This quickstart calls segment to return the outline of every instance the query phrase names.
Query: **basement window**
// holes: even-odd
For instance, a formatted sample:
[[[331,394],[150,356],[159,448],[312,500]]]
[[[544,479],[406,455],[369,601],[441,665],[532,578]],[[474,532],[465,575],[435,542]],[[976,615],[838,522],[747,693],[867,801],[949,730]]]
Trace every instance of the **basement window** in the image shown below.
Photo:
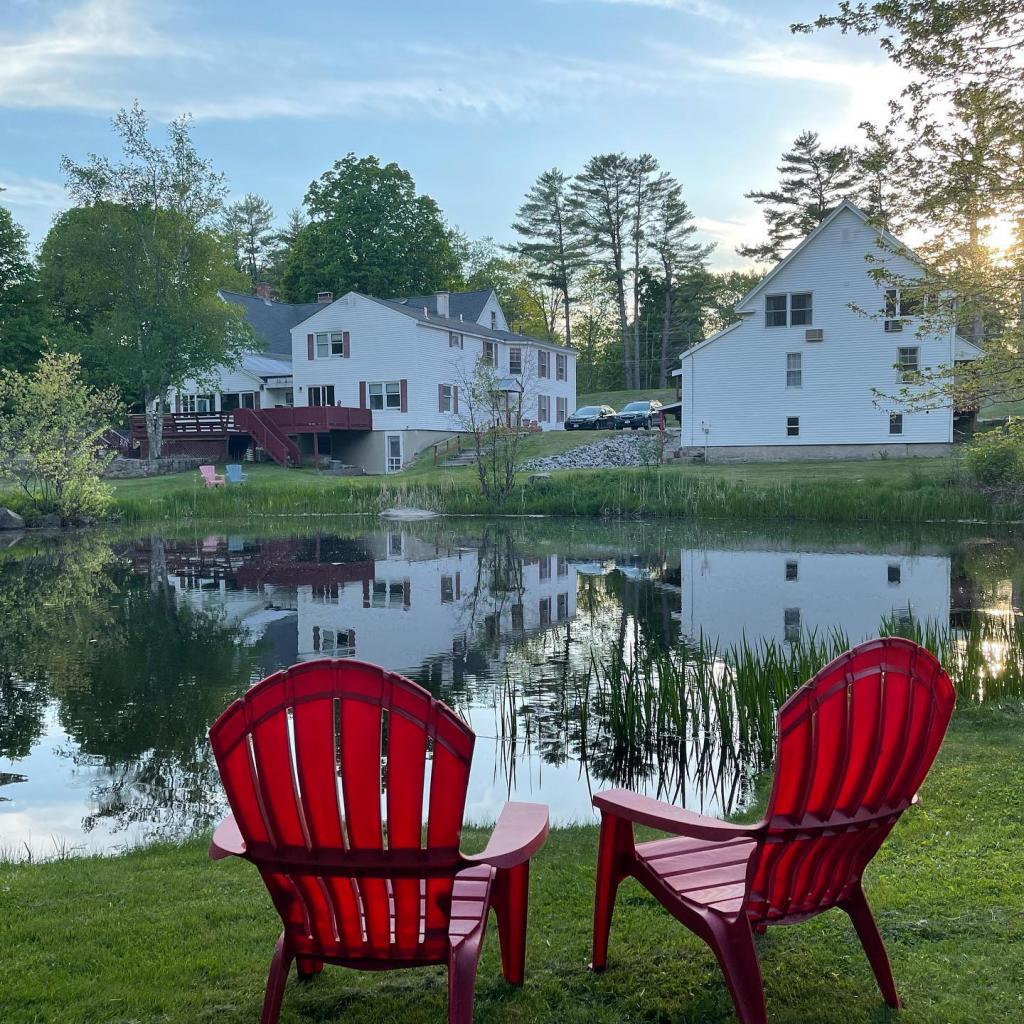
[[[786,426],[786,430],[787,436],[792,437],[800,436],[800,422],[799,417],[791,416],[787,417]]]
[[[889,435],[903,435],[903,415],[899,413],[891,413],[889,417]]]
[[[785,581],[797,581],[799,572],[798,567],[798,563],[795,561],[787,561],[785,565]]]

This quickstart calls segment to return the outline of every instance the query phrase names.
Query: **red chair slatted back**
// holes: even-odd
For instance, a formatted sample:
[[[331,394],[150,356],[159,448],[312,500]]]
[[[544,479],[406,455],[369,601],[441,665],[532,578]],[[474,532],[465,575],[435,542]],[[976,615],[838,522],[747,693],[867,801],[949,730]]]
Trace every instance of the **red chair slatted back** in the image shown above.
[[[755,922],[795,921],[840,903],[861,878],[862,872],[913,798],[935,758],[952,714],[956,693],[947,675],[931,652],[904,638],[894,637],[864,642],[825,667],[786,702],[779,715],[779,741],[776,772],[767,814],[768,834],[750,868],[746,914]]]
[[[473,732],[447,707],[414,682],[373,665],[347,660],[322,660],[297,665],[262,680],[226,710],[211,728],[210,739],[228,799],[251,860],[258,866],[298,953],[339,959],[432,962],[445,958],[453,877],[460,866],[459,843],[474,742]]]

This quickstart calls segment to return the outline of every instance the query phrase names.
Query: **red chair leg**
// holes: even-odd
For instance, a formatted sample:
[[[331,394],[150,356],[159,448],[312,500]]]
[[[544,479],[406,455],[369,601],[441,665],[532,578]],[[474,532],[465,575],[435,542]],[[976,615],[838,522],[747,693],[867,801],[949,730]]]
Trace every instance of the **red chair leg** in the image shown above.
[[[484,929],[482,925],[476,934],[468,936],[451,950],[449,957],[448,974],[449,1024],[473,1024],[473,1014],[475,983]]]
[[[760,965],[749,922],[743,916],[733,920],[717,917],[708,920],[710,934],[708,941],[714,951],[724,975],[732,997],[736,1014],[742,1024],[767,1024],[767,1016]]]
[[[595,890],[595,906],[591,970],[600,971],[606,968],[610,928],[618,886],[627,873],[626,869],[634,854],[634,843],[631,823],[614,815],[603,813],[600,834]]]
[[[296,964],[298,976],[301,980],[308,980],[322,972],[324,967],[323,961],[305,957],[296,957]]]
[[[862,890],[858,887],[842,906],[851,919],[865,951],[882,994],[887,1004],[897,1009],[901,1005],[884,942],[878,929],[866,897]]]
[[[292,959],[292,954],[287,948],[284,932],[277,943],[271,963],[261,1018],[261,1024],[277,1024],[287,978]]]
[[[509,984],[522,985],[524,981],[528,906],[529,861],[512,868],[497,870],[492,899],[499,931],[503,975]]]

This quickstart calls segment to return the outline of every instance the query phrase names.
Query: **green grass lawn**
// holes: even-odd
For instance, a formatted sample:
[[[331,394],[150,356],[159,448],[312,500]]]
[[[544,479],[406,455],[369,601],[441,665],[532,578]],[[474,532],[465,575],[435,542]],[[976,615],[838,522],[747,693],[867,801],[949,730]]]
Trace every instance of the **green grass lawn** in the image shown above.
[[[960,712],[922,793],[923,805],[907,813],[868,871],[865,883],[888,946],[905,1007],[898,1015],[885,1008],[847,918],[836,910],[797,927],[771,930],[759,943],[772,1024],[930,1024],[1019,1021],[1024,1013],[1024,797],[1019,779],[1024,756],[1024,720],[1019,706]],[[0,943],[5,959],[0,995],[0,1019],[6,1024],[74,1024],[208,1022],[236,1024],[257,1020],[268,963],[280,925],[254,869],[242,862],[209,863],[199,841],[179,847],[159,846],[111,859],[70,860],[40,865],[0,865]],[[620,890],[607,973],[588,974],[596,829],[557,829],[534,863],[526,985],[517,991],[501,981],[495,928],[488,931],[477,989],[477,1022],[577,1024],[627,1021],[732,1023],[731,1005],[713,956],[631,880]],[[444,973],[436,968],[373,975],[329,967],[311,983],[288,982],[281,1021],[442,1024],[446,1010]],[[480,848],[482,835],[470,833],[465,848]]]
[[[577,407],[607,404],[618,410],[631,401],[650,400],[658,400],[665,404],[676,401],[676,390],[672,387],[665,389],[656,388],[635,390],[602,391],[578,395],[577,402]]]

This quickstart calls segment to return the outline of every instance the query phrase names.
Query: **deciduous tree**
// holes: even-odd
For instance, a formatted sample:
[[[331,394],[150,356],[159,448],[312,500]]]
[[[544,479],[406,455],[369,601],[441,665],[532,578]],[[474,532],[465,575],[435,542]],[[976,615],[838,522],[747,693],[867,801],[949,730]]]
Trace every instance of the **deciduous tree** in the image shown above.
[[[29,256],[27,233],[15,222],[7,209],[0,206],[0,354],[0,364],[7,368],[26,369],[37,360],[41,352],[45,314],[40,300],[34,267]]]

